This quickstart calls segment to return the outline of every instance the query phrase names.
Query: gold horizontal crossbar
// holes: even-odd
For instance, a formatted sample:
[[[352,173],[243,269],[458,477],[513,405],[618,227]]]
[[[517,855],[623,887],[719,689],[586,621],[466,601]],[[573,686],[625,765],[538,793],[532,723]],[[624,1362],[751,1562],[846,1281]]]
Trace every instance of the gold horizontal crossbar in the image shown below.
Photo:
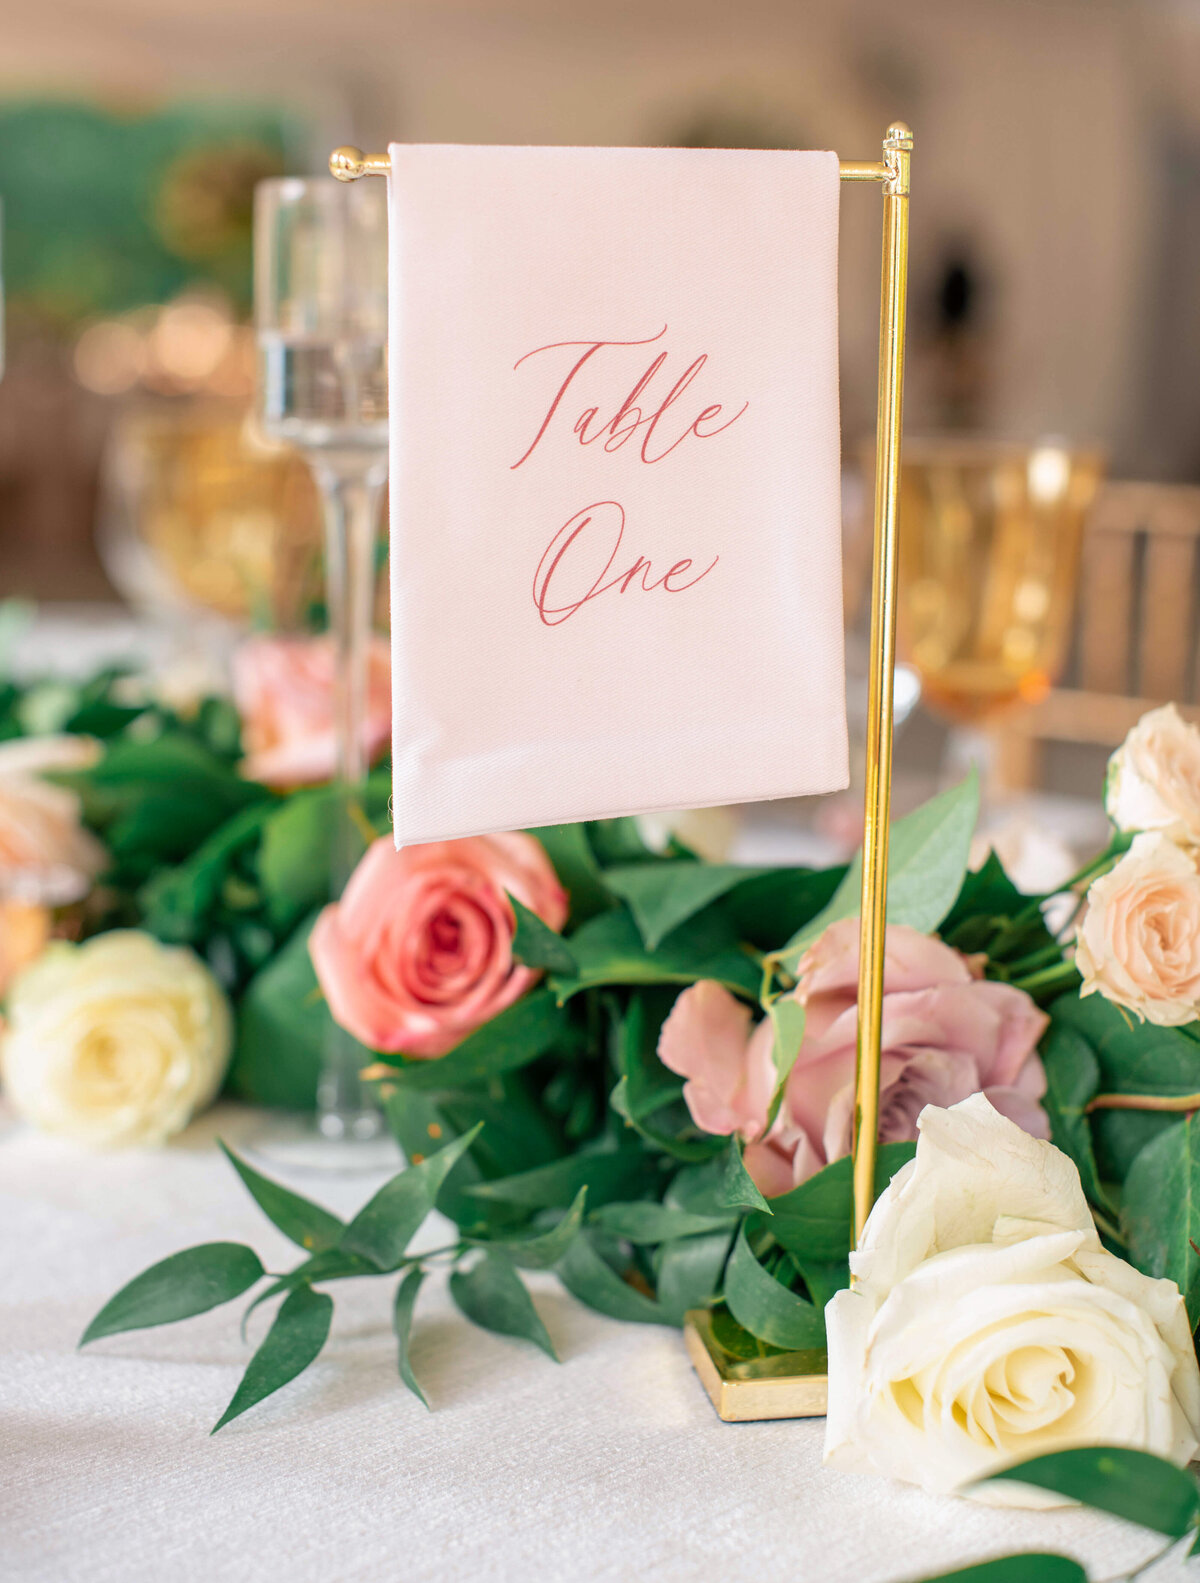
[[[341,146],[330,155],[329,166],[331,174],[341,182],[355,181],[366,175],[387,175],[390,171],[390,158],[388,154],[365,154],[355,146]],[[842,181],[875,181],[886,184],[889,191],[896,191],[894,184],[899,176],[899,166],[891,162],[889,154],[889,162],[839,161],[839,173]],[[903,124],[897,123],[889,129],[889,142],[894,142],[897,149],[904,147],[911,149],[911,135]]]

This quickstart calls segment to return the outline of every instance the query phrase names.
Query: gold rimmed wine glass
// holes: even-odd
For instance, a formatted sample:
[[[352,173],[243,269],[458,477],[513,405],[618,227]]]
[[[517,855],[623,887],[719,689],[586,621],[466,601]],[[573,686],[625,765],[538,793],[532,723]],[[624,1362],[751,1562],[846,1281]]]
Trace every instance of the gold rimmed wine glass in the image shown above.
[[[921,676],[923,698],[934,712],[952,724],[977,729],[1008,711],[1044,698],[1062,669],[1069,641],[1084,519],[1102,476],[1099,453],[1050,442],[1028,446],[950,439],[905,442],[900,486],[900,572],[898,618],[900,647]]]

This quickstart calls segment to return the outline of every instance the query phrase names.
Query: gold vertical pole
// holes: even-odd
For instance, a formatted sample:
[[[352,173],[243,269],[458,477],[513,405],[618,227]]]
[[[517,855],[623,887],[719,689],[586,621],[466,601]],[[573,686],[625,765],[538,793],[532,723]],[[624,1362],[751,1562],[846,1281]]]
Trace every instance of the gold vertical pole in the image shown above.
[[[902,122],[892,124],[884,139],[884,202],[869,689],[866,746],[865,816],[861,899],[856,1088],[853,1146],[853,1194],[855,1238],[860,1236],[873,1203],[879,1112],[880,1059],[892,755],[899,486],[908,263],[908,207],[912,134]]]

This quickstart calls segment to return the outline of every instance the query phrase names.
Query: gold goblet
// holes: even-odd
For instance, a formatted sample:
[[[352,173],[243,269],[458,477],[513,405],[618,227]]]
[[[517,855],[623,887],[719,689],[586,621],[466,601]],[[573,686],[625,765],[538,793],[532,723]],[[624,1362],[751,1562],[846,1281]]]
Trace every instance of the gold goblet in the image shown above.
[[[902,650],[921,675],[923,696],[934,711],[955,724],[978,727],[1008,709],[1042,699],[1064,664],[1070,631],[1084,517],[1100,481],[1103,466],[1098,454],[1049,443],[1026,447],[962,440],[905,442],[900,493],[899,637]]]
[[[308,606],[321,595],[319,514],[315,489],[304,463],[285,447],[265,442],[255,434],[243,407],[233,403],[163,402],[131,409],[115,425],[106,460],[100,542],[106,566],[118,589],[150,615],[186,632],[217,618],[234,633],[257,621],[284,628],[304,625]]]

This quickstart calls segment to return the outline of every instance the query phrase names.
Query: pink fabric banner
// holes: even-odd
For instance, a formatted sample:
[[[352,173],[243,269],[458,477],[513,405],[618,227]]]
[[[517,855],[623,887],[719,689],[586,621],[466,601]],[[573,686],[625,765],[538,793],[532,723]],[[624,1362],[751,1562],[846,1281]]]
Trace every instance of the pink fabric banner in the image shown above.
[[[837,339],[838,160],[834,153],[533,147],[395,146],[391,150],[390,490],[396,843],[405,844],[547,823],[828,792],[847,785],[841,601]]]

